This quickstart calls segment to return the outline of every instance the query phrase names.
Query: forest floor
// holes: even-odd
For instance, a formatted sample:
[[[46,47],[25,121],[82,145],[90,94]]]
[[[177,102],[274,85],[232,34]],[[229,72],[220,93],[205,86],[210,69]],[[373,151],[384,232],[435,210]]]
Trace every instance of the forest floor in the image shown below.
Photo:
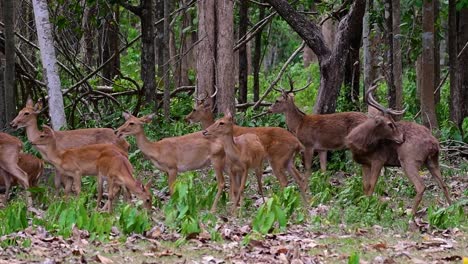
[[[465,222],[456,227],[441,229],[434,228],[428,224],[428,204],[438,203],[442,206],[445,201],[439,189],[428,175],[423,175],[427,188],[420,210],[413,222],[407,214],[408,210],[398,211],[398,207],[411,208],[412,197],[390,195],[378,198],[389,204],[395,211],[395,224],[380,225],[376,223],[371,225],[347,224],[342,220],[336,225],[326,218],[334,203],[322,204],[304,209],[309,216],[324,217],[318,224],[309,219],[298,223],[289,223],[286,229],[280,230],[264,235],[252,232],[252,216],[240,211],[241,217],[233,217],[228,210],[222,210],[217,216],[216,230],[221,238],[214,240],[201,223],[201,232],[181,240],[181,234],[165,225],[163,210],[154,210],[151,216],[152,228],[143,234],[121,235],[119,230],[113,227],[108,239],[104,241],[91,238],[90,232],[73,227],[72,234],[67,238],[52,234],[43,227],[35,225],[0,238],[1,243],[11,240],[15,242],[0,249],[0,263],[148,263],[295,263],[464,263],[468,263],[468,223]],[[467,198],[468,176],[464,173],[445,178],[455,201]],[[462,209],[466,215],[468,209],[465,203]],[[337,184],[343,184],[346,179],[337,182],[331,178]],[[395,177],[402,176],[398,172]],[[38,215],[42,212],[32,212]]]

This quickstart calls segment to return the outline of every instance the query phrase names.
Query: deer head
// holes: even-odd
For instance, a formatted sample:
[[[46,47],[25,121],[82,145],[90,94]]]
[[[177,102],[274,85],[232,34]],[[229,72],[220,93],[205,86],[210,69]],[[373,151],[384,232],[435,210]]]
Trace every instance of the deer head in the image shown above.
[[[233,118],[230,112],[227,112],[224,117],[223,117],[219,119],[213,124],[207,128],[202,132],[205,137],[215,137],[213,138],[224,136],[228,136],[228,135],[232,136],[233,132],[233,128],[234,122]]]
[[[202,121],[207,118],[212,118],[212,107],[211,103],[204,100],[203,101],[199,101],[197,100],[195,105],[192,111],[184,118],[186,122],[188,122],[191,124],[197,123]]]
[[[16,129],[28,126],[31,122],[35,124],[37,121],[37,116],[40,112],[42,109],[42,101],[39,100],[35,105],[31,98],[28,98],[26,105],[18,114],[14,119],[14,120],[10,122],[10,126]]]
[[[152,196],[150,190],[151,185],[151,181],[150,181],[145,185],[144,185],[139,181],[137,180],[136,182],[138,191],[136,194],[140,200],[141,199],[143,202],[143,207],[149,210],[153,209],[152,208]]]
[[[115,131],[116,134],[119,138],[124,137],[130,135],[134,135],[143,132],[143,125],[151,122],[155,115],[154,113],[139,118],[132,115],[129,113],[125,112],[124,111],[123,116],[126,121],[126,122]]]
[[[35,145],[49,145],[55,142],[56,139],[54,130],[48,126],[47,125],[43,125],[43,132],[41,132],[37,138],[31,141],[32,144]]]
[[[309,80],[307,84],[303,87],[298,89],[294,89],[294,82],[291,77],[291,76],[288,75],[289,84],[290,88],[286,92],[286,90],[282,88],[280,89],[273,88],[277,91],[281,93],[281,96],[277,98],[273,105],[270,106],[268,110],[269,113],[282,113],[286,112],[290,109],[296,108],[294,101],[294,94],[305,89],[309,87],[312,82],[312,81]]]

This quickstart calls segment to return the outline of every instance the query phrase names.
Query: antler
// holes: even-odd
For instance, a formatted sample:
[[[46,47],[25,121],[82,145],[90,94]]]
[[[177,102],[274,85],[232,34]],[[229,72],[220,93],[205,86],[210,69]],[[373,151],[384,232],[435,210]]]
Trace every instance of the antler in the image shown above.
[[[373,96],[373,92],[378,86],[378,84],[375,84],[371,87],[370,87],[366,93],[366,100],[367,104],[379,110],[384,114],[399,115],[403,115],[406,110],[406,108],[402,110],[396,110],[382,106],[381,104],[377,102]]]
[[[209,95],[204,93],[206,95],[202,98],[198,98],[197,96],[195,96],[195,100],[201,102],[202,102],[207,99],[210,98],[214,98],[216,95],[218,91],[216,84],[214,87],[215,87],[215,91],[211,96],[207,96]],[[195,95],[197,92],[197,86],[195,86]]]
[[[308,81],[308,82],[305,86],[298,89],[294,90],[294,81],[293,81],[291,76],[289,75],[288,74],[288,79],[290,88],[287,92],[286,90],[282,88],[278,89],[273,87],[273,89],[277,91],[285,94],[292,93],[296,93],[300,91],[304,90],[310,86],[312,82],[312,81],[309,76]]]

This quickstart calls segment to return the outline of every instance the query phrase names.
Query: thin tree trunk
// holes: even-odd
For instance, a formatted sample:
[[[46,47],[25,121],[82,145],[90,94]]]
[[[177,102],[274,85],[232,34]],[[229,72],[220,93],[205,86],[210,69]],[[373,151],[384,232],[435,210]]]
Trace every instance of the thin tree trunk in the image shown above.
[[[145,102],[148,103],[155,102],[156,98],[156,87],[155,74],[156,76],[155,66],[156,64],[155,59],[154,42],[155,44],[154,33],[153,0],[141,0],[141,11],[139,16],[140,18],[142,35],[141,40],[142,44],[141,65],[141,78],[143,82],[143,88],[145,95]]]
[[[8,127],[8,123],[12,120],[15,115],[16,110],[15,107],[16,98],[15,97],[15,46],[14,23],[15,19],[14,15],[15,11],[15,0],[4,0],[3,12],[5,28],[5,66],[4,73],[0,73],[0,74],[4,74],[3,82],[4,88],[0,93],[4,94],[0,97],[3,101],[0,101],[1,106],[0,115],[2,120],[0,122],[0,128]]]
[[[458,67],[459,75],[459,82],[461,93],[461,106],[460,106],[462,114],[462,120],[468,116],[468,49],[465,49],[458,59],[459,61]],[[459,11],[459,21],[458,44],[458,52],[460,53],[465,46],[468,41],[468,8],[464,8]]]
[[[253,101],[256,102],[260,99],[259,92],[259,82],[259,74],[261,65],[262,47],[262,29],[260,29],[260,30],[255,37],[255,46],[253,58],[253,93],[254,97]],[[261,5],[259,8],[259,21],[261,21],[265,16],[265,8]]]
[[[163,61],[163,72],[164,92],[163,105],[164,115],[167,121],[169,120],[170,114],[170,81],[169,74],[170,69],[169,60],[169,46],[170,24],[170,17],[171,7],[170,0],[164,0],[164,36],[163,40],[164,44],[163,55],[164,60]]]
[[[461,86],[459,82],[458,61],[457,56],[458,50],[457,21],[456,0],[449,0],[448,11],[448,29],[449,33],[448,40],[449,67],[450,79],[450,118],[460,129],[462,122],[463,118],[463,112],[461,98],[462,100],[462,95]]]
[[[162,79],[164,74],[163,66],[164,62],[164,23],[159,23],[159,24],[155,26],[156,39],[155,42],[155,51],[156,57],[155,57],[157,68],[157,72],[158,78]],[[155,4],[156,8],[155,10],[156,14],[155,15],[155,19],[158,21],[164,18],[164,0],[155,0]]]
[[[85,4],[85,8],[83,12],[82,24],[83,34],[80,43],[81,50],[80,51],[81,56],[84,63],[89,66],[93,66],[93,57],[94,51],[93,44],[95,28],[91,22],[91,18],[96,15],[96,8],[95,4],[90,5],[87,1],[83,1]]]
[[[216,58],[217,66],[217,77],[216,81],[218,89],[217,102],[219,111],[230,111],[233,115],[235,112],[234,89],[234,75],[232,74],[234,37],[233,26],[234,22],[233,13],[233,0],[219,0],[216,7],[217,13],[218,36],[217,39],[217,60]]]
[[[105,62],[112,56],[116,54],[113,58],[111,62],[104,66],[102,70],[103,77],[109,80],[111,80],[119,74],[120,69],[119,36],[119,6],[110,6],[109,14],[106,16],[103,30],[103,34],[101,34],[102,41],[102,56],[101,63]],[[112,85],[108,81],[104,81],[104,85]]]
[[[393,74],[394,96],[394,105],[389,106],[395,109],[402,109],[403,98],[402,83],[402,68],[401,45],[400,27],[401,21],[400,0],[392,0],[392,40],[393,56],[392,61],[393,65],[392,70]]]
[[[239,70],[238,74],[239,82],[239,92],[238,99],[239,103],[243,103],[247,102],[248,69],[247,52],[247,46],[248,45],[244,44],[239,47],[238,52],[238,60]],[[248,15],[249,1],[241,1],[239,9],[239,38],[244,36],[246,34],[248,25]]]
[[[215,2],[218,0],[205,0],[198,2],[198,38],[200,41],[198,45],[197,60],[196,59],[197,67],[197,97],[202,97],[213,94],[214,90],[215,70],[214,66],[215,64],[216,45],[215,40],[215,20],[216,22],[215,15],[216,15],[215,8]]]
[[[422,37],[422,70],[421,99],[421,114],[424,125],[431,129],[437,129],[438,127],[435,111],[434,92],[435,88],[434,77],[434,39],[435,35],[434,16],[434,2],[431,0],[424,0],[423,4],[422,23],[423,28]]]
[[[44,71],[44,78],[48,88],[48,96],[49,113],[52,122],[52,126],[55,130],[59,130],[62,127],[66,126],[66,120],[64,110],[63,98],[61,90],[61,86],[58,71],[57,63],[54,46],[52,32],[52,26],[49,19],[49,14],[46,0],[32,0],[33,5],[37,32],[41,58]]]
[[[384,16],[385,20],[385,24],[386,44],[388,45],[388,49],[386,55],[386,67],[384,70],[388,88],[388,95],[387,93],[389,103],[389,107],[395,108],[396,100],[396,92],[394,80],[394,74],[393,70],[394,66],[393,60],[394,56],[393,55],[394,51],[393,42],[393,15],[392,4],[393,0],[385,0],[385,14]]]
[[[365,97],[367,89],[372,86],[372,84],[376,77],[376,72],[374,67],[375,63],[374,58],[375,60],[375,48],[373,44],[375,37],[372,33],[373,29],[372,24],[370,20],[370,14],[373,9],[373,0],[366,0],[366,10],[363,21],[363,68],[364,74],[363,72],[364,78],[364,102],[366,101]]]
[[[441,28],[442,26],[437,24],[437,22],[439,15],[439,9],[440,5],[439,0],[433,0],[434,2],[434,25],[439,25],[435,27],[434,50],[434,81],[437,87],[440,82],[440,42],[438,38],[438,32]],[[440,89],[438,89],[435,94],[435,104],[438,104],[440,100]]]

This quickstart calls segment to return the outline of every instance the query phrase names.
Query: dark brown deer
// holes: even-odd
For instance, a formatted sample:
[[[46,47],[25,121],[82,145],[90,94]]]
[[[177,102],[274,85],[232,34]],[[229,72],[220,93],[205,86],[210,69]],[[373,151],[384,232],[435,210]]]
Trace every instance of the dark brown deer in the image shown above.
[[[310,177],[311,167],[314,152],[318,152],[320,160],[320,166],[322,171],[326,171],[327,151],[332,150],[345,149],[345,137],[353,128],[365,121],[367,117],[364,113],[356,112],[346,112],[330,114],[312,114],[308,115],[301,111],[294,103],[294,93],[303,89],[294,90],[292,81],[290,80],[290,91],[278,90],[282,94],[269,109],[268,112],[273,113],[284,113],[288,130],[294,134],[305,147],[304,156],[304,162],[306,175]]]
[[[431,133],[429,129],[416,123],[403,121],[395,122],[391,115],[401,115],[404,111],[398,111],[386,108],[381,105],[373,98],[372,93],[377,86],[372,86],[367,93],[366,100],[369,105],[380,110],[384,114],[369,118],[364,122],[353,129],[346,138],[346,143],[348,147],[352,152],[354,160],[362,166],[364,194],[371,196],[373,192],[381,170],[383,166],[394,166],[401,167],[406,175],[415,187],[417,193],[412,208],[413,215],[415,214],[422,197],[425,190],[425,186],[419,174],[420,168],[425,165],[435,179],[442,190],[449,205],[451,201],[448,189],[442,178],[438,162],[439,154],[439,142]]]
[[[286,170],[291,175],[298,185],[304,199],[306,196],[305,192],[307,187],[303,177],[294,164],[294,157],[298,152],[302,152],[304,148],[297,138],[288,131],[282,128],[276,127],[245,127],[234,125],[233,128],[233,136],[236,137],[244,134],[251,133],[257,135],[267,154],[267,159],[272,168],[274,174],[279,181],[282,187],[286,187],[288,183],[286,175]],[[196,123],[200,122],[204,130],[214,123],[215,123],[213,115],[211,103],[206,102],[207,97],[204,98],[196,98],[196,105],[190,114],[186,116],[185,120],[191,123]]]

